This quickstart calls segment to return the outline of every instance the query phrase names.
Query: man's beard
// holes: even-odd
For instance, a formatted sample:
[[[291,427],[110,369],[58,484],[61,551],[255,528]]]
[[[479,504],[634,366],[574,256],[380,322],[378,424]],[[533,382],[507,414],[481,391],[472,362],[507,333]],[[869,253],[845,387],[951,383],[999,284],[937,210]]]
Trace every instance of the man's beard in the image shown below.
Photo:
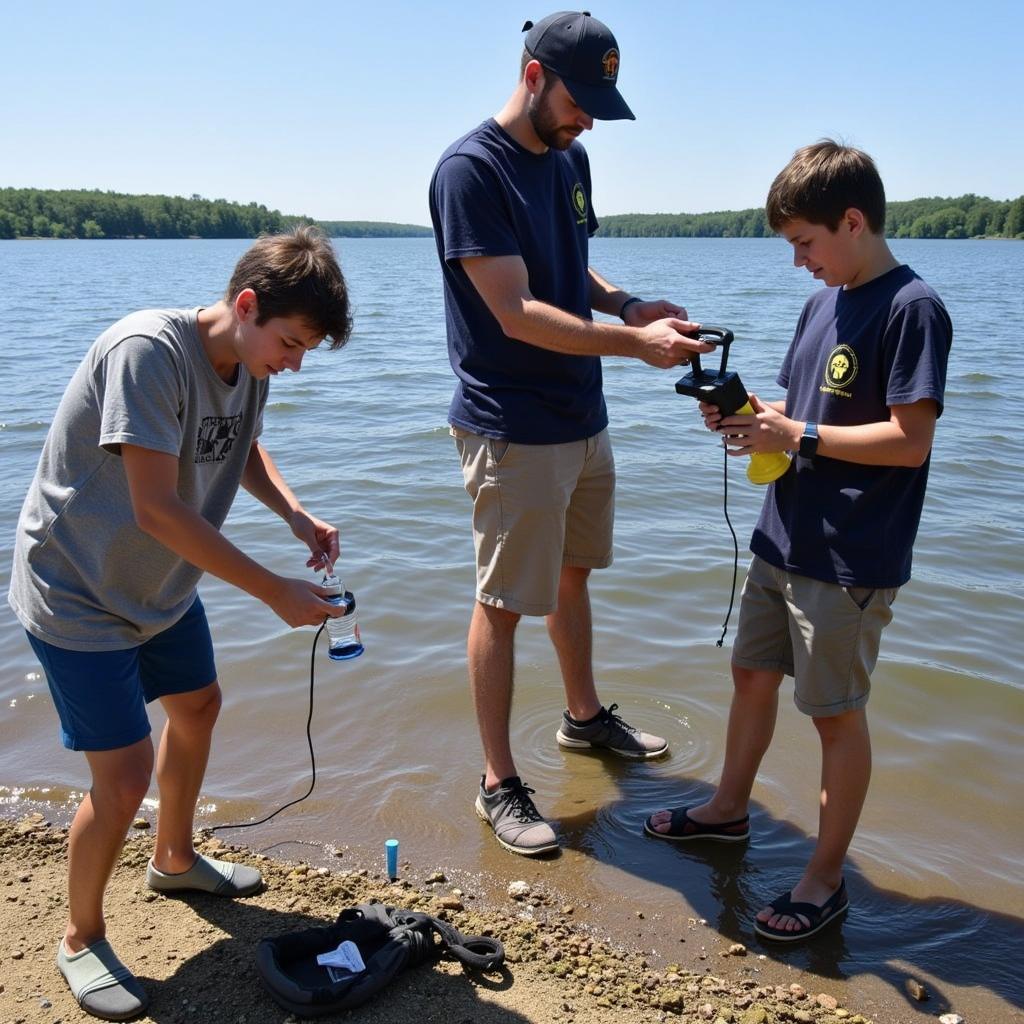
[[[527,113],[534,132],[544,145],[557,150],[567,150],[578,133],[573,130],[575,126],[560,124],[552,113],[550,104],[547,99],[547,94],[554,83],[546,81],[541,93],[531,98]]]

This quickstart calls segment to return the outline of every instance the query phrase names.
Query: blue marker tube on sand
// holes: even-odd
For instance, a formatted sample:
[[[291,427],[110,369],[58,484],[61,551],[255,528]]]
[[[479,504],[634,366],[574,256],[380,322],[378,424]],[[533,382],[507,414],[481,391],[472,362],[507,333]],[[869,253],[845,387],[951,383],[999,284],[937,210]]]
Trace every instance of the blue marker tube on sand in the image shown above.
[[[399,844],[398,840],[392,838],[385,841],[386,866],[388,877],[393,880],[398,877],[398,850]]]

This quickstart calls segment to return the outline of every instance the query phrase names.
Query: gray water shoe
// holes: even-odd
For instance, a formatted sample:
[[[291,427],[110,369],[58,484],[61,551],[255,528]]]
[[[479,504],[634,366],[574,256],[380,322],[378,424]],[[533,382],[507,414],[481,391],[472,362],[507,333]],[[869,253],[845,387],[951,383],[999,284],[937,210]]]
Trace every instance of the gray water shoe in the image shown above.
[[[103,1020],[122,1021],[138,1016],[148,1007],[149,999],[139,982],[119,959],[106,939],[99,940],[75,954],[68,953],[62,937],[59,944],[56,959],[56,966],[65,978],[73,995],[84,1011]]]
[[[263,880],[259,870],[238,863],[216,860],[198,854],[195,862],[187,871],[179,873],[164,873],[155,868],[151,859],[147,867],[146,881],[149,888],[160,892],[199,891],[230,898],[252,895],[262,887]]]
[[[493,793],[487,793],[482,776],[475,806],[478,816],[491,826],[499,843],[510,852],[528,856],[533,856],[558,849],[558,842],[553,829],[542,817],[535,806],[531,796],[535,791],[523,784],[517,775],[503,780]]]
[[[607,750],[623,758],[644,759],[660,757],[668,752],[668,743],[665,739],[639,730],[629,725],[615,713],[619,705],[613,703],[608,709],[602,707],[598,716],[588,722],[581,724],[573,720],[567,711],[563,712],[562,723],[556,735],[558,745],[570,750],[594,749]]]

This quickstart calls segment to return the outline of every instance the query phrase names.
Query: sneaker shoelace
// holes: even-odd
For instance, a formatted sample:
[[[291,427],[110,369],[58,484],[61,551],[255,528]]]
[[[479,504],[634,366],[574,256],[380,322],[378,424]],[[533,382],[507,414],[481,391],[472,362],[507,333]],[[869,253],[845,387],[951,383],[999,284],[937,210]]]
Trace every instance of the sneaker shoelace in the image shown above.
[[[520,823],[527,824],[543,820],[530,797],[536,791],[521,782],[516,782],[501,794],[500,806],[516,817]]]
[[[631,726],[615,713],[619,705],[614,702],[606,711],[605,721],[610,730],[624,733],[627,735],[632,735],[638,733],[637,729]]]

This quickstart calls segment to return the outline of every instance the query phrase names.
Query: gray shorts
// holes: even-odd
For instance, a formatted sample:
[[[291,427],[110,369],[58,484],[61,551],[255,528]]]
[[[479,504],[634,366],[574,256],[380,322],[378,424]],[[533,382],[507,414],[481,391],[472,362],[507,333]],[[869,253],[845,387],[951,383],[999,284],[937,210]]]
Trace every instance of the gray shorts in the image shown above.
[[[477,601],[520,614],[548,615],[557,609],[559,579],[562,567],[601,568],[611,565],[614,510],[615,467],[607,429],[583,441],[545,445],[529,445],[488,438],[452,426],[467,491],[473,500],[473,530],[476,555]]]
[[[754,555],[742,592],[738,629],[732,657],[733,664],[743,668],[780,672],[795,677],[794,702],[802,712],[815,717],[828,717],[864,707],[869,699],[871,673],[876,665],[882,632],[892,618],[892,606],[899,588],[874,589],[850,587],[825,582],[777,569]]]

